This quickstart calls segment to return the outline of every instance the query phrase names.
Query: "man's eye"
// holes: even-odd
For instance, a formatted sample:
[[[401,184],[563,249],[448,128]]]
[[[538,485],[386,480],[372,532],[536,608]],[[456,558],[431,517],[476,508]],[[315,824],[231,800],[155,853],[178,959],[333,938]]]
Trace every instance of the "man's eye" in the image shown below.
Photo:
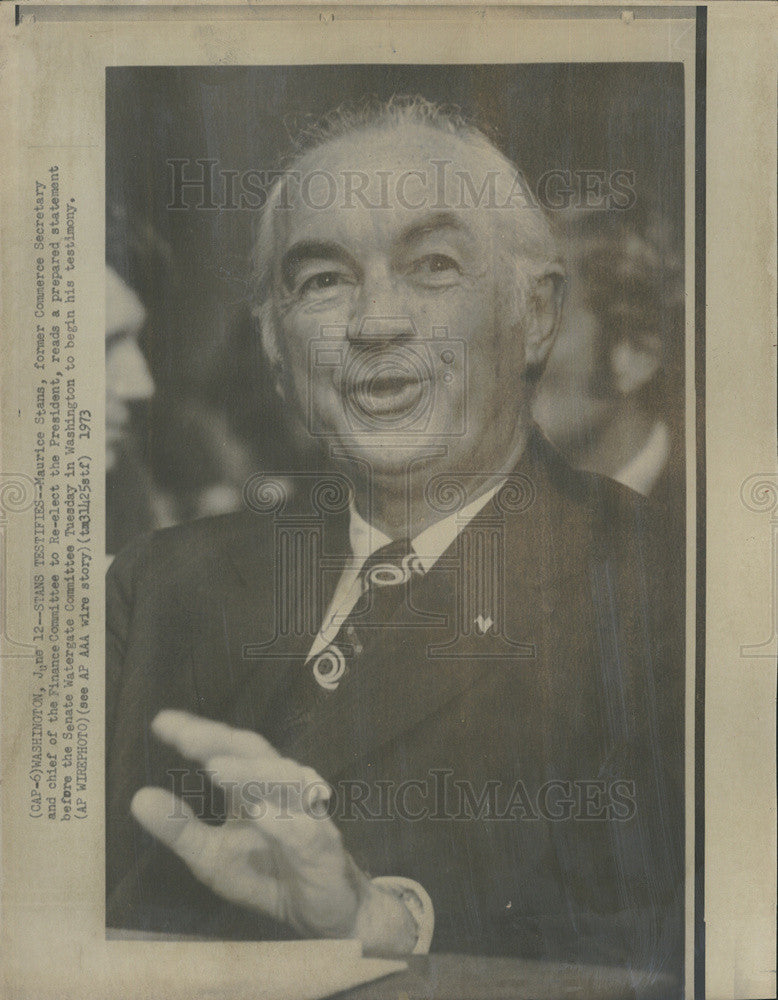
[[[456,261],[447,255],[437,253],[424,256],[414,262],[411,269],[413,273],[422,278],[451,277],[455,274],[460,273],[460,268]]]
[[[328,271],[315,274],[303,281],[297,292],[301,295],[326,291],[348,283],[348,279],[344,274],[334,271]]]

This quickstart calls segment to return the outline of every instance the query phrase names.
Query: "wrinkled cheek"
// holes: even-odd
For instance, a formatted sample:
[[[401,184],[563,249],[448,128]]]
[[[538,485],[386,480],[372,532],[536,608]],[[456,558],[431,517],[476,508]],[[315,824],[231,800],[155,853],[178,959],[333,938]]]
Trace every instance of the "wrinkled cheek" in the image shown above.
[[[280,334],[280,349],[284,367],[288,376],[296,387],[302,384],[308,377],[310,365],[310,361],[317,336],[315,328],[297,325],[282,324]]]

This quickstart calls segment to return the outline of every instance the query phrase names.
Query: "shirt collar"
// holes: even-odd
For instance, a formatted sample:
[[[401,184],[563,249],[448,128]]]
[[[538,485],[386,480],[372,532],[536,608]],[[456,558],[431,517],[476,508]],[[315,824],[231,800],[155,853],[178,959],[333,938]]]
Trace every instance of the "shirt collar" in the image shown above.
[[[670,447],[668,427],[664,422],[657,421],[651,431],[645,445],[628,463],[613,476],[615,480],[644,495],[648,495],[656,484],[666,464]]]
[[[504,484],[504,479],[460,510],[434,523],[415,536],[411,543],[413,551],[417,554],[425,573],[430,570],[466,526],[486,505]],[[365,521],[358,512],[352,498],[350,505],[350,524],[349,533],[351,549],[356,563],[360,566],[376,551],[383,546],[390,544],[393,540],[382,531]]]
[[[460,510],[432,524],[413,539],[413,548],[419,558],[425,572],[429,571],[467,525],[486,505],[504,484],[504,478],[493,487]]]
[[[349,505],[350,515],[349,536],[351,551],[360,566],[376,551],[383,546],[391,543],[392,539],[383,532],[362,518],[358,512],[352,494]]]
[[[430,570],[466,526],[486,505],[503,486],[508,475],[517,463],[526,443],[523,439],[504,466],[505,473],[496,484],[461,509],[434,523],[417,535],[412,541],[412,548],[418,556],[425,573]],[[391,543],[393,539],[361,517],[351,496],[350,503],[350,517],[349,536],[351,549],[357,569],[376,551],[383,546]]]

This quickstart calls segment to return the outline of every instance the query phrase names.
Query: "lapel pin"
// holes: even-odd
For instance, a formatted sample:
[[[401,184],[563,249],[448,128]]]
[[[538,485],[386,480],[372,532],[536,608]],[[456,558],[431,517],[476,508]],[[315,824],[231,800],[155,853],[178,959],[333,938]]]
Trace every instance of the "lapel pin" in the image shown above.
[[[485,634],[491,627],[494,623],[491,617],[484,618],[483,614],[480,614],[474,621],[480,633]]]

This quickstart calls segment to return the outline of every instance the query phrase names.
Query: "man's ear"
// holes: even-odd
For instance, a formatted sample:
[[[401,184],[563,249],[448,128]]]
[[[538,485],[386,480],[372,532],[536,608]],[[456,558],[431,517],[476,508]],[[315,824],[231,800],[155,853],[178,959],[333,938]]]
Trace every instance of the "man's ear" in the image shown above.
[[[610,360],[615,388],[620,395],[626,397],[648,385],[656,376],[662,364],[662,340],[657,334],[644,334],[637,338],[623,337],[614,344],[611,350]]]
[[[253,310],[254,320],[257,327],[263,350],[275,391],[281,399],[285,400],[286,396],[283,375],[284,370],[273,306],[271,302],[267,302]]]
[[[536,278],[529,295],[527,313],[527,324],[525,330],[525,356],[527,369],[540,373],[543,369],[553,346],[560,325],[565,289],[566,277],[564,269],[559,263],[548,267]]]

